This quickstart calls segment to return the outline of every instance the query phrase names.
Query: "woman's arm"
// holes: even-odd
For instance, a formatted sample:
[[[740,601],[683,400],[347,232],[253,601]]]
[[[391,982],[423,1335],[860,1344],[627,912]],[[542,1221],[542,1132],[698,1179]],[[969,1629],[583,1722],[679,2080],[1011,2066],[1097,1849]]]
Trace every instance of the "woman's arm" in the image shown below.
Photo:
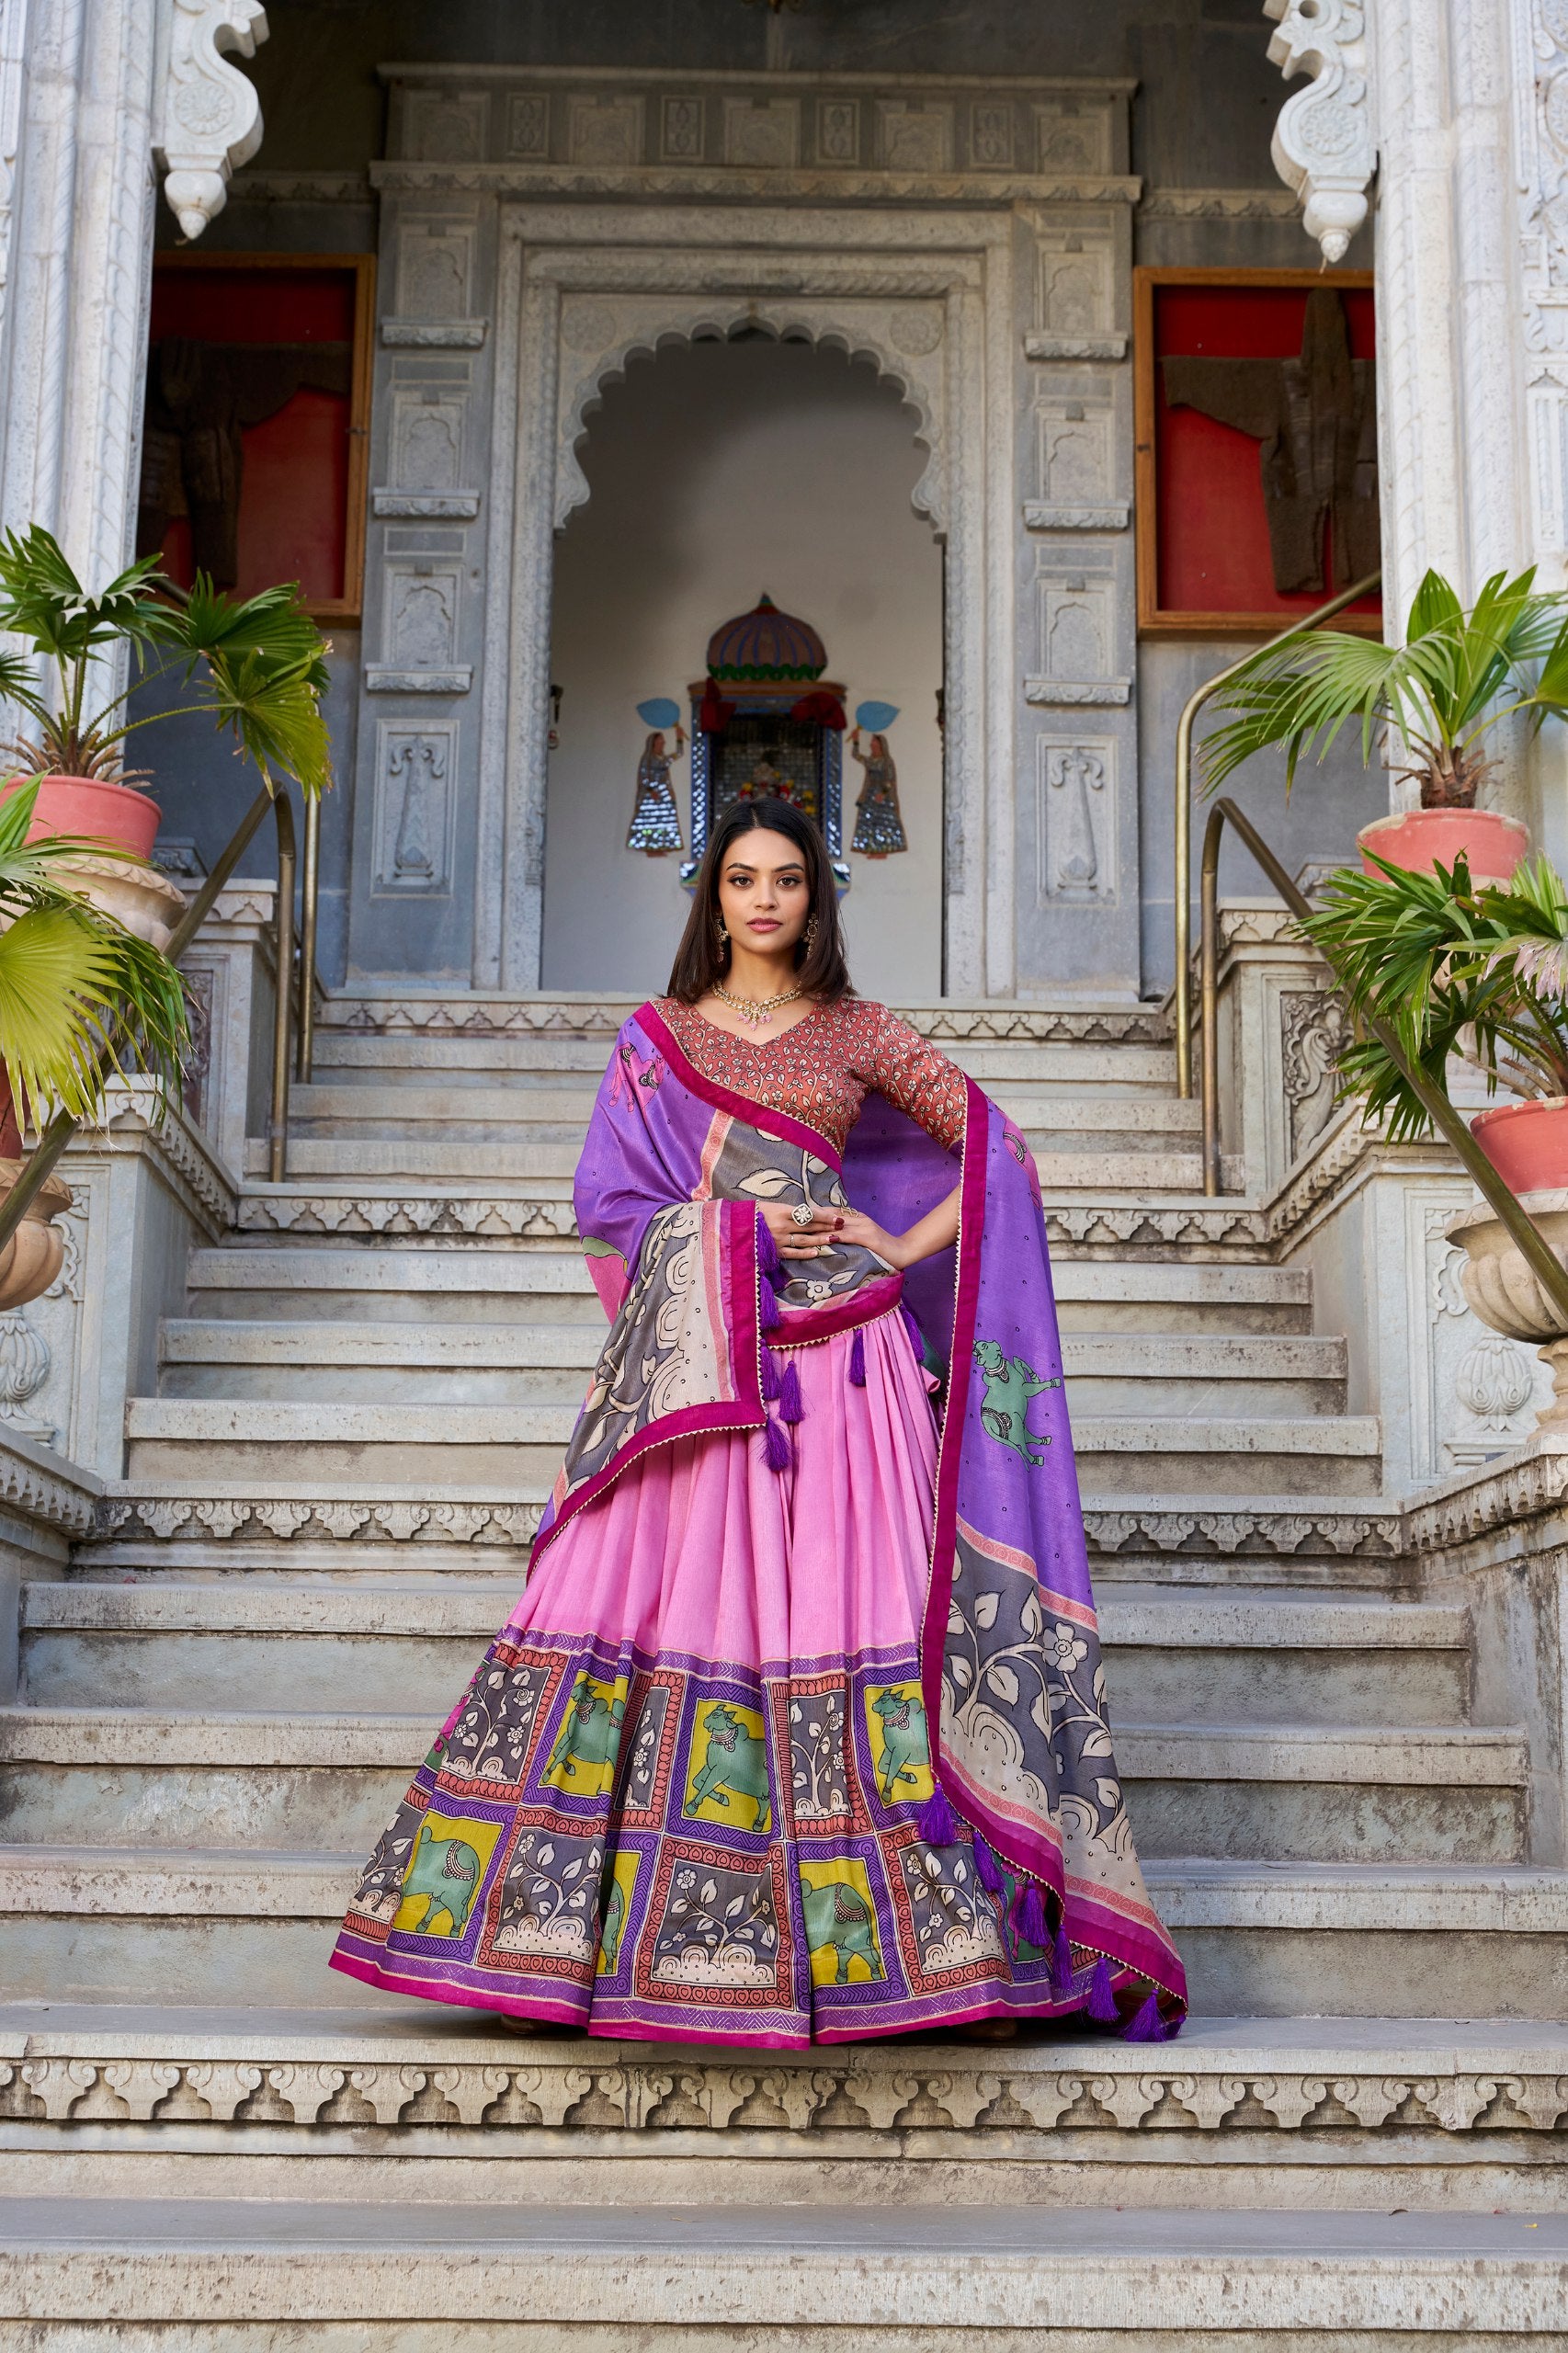
[[[961,1188],[956,1187],[946,1199],[902,1235],[890,1234],[862,1211],[817,1209],[812,1226],[795,1225],[789,1207],[772,1203],[758,1205],[782,1257],[810,1260],[834,1245],[851,1245],[868,1248],[900,1271],[946,1248],[955,1241],[959,1228]]]
[[[843,1214],[843,1222],[835,1240],[870,1249],[898,1270],[905,1269],[953,1245],[959,1233],[961,1187],[957,1185],[938,1205],[900,1236],[888,1233],[865,1214],[852,1210]]]

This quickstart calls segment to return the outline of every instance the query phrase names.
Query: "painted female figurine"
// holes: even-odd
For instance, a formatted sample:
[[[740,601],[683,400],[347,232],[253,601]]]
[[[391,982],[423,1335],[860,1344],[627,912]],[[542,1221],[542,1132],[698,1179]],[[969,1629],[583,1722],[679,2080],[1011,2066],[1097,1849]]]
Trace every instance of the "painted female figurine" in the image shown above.
[[[634,809],[627,837],[626,848],[659,856],[684,847],[676,804],[670,774],[672,756],[666,752],[665,733],[660,729],[649,733],[639,761]],[[686,733],[677,722],[676,729],[676,757],[685,746]]]
[[[865,776],[856,802],[857,817],[851,850],[876,858],[907,850],[907,844],[899,804],[896,767],[884,733],[872,733],[869,753],[860,749],[861,729],[858,726],[851,732],[850,756],[861,765]]]
[[[781,2048],[940,2028],[993,2037],[1077,2012],[1149,2040],[1175,2031],[1186,2006],[1183,1971],[1140,1878],[1108,1732],[1038,1182],[1025,1139],[997,1106],[916,1032],[851,992],[824,844],[799,810],[769,800],[733,803],[714,828],[665,996],[625,1022],[601,1088],[574,1185],[578,1229],[611,1326],[540,1527],[524,1594],[446,1722],[359,1881],[333,1965],[378,1986],[599,2034]]]

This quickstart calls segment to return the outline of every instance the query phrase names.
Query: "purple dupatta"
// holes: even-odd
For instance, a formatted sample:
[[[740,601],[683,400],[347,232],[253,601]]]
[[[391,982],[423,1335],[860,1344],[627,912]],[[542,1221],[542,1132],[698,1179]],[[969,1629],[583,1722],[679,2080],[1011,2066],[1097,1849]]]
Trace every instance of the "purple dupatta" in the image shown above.
[[[536,1560],[568,1520],[650,1448],[706,1430],[767,1430],[772,1349],[851,1329],[903,1302],[915,1310],[928,1356],[948,1365],[920,1677],[938,1790],[928,1836],[940,1841],[955,1813],[1002,1864],[1025,1904],[1045,1890],[1060,1934],[1157,1989],[1138,2031],[1174,2031],[1186,2003],[1184,1971],[1142,1886],[1105,1712],[1104,1687],[1038,1176],[1023,1135],[972,1081],[969,1081],[957,1246],[901,1277],[867,1251],[834,1249],[809,1267],[778,1265],[757,1206],[762,1200],[852,1201],[889,1231],[904,1230],[953,1190],[954,1156],[880,1097],[869,1102],[843,1159],[813,1129],[714,1083],[693,1067],[655,1010],[647,1005],[623,1025],[597,1099],[574,1187],[577,1223],[611,1327],[535,1546]]]

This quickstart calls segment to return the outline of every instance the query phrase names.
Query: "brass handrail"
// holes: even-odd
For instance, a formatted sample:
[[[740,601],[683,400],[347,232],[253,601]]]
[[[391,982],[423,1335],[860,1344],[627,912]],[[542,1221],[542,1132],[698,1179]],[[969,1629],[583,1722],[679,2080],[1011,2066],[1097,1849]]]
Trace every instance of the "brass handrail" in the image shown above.
[[[301,897],[300,998],[296,1075],[301,1083],[309,1083],[312,1074],[315,1017],[314,995],[316,975],[320,853],[321,802],[319,794],[306,800]]]
[[[1187,699],[1177,722],[1176,751],[1175,814],[1175,1021],[1178,1097],[1191,1097],[1190,866],[1192,735],[1197,716],[1210,698],[1242,669],[1287,639],[1322,624],[1381,585],[1381,570],[1371,573],[1207,679]]]
[[[1227,798],[1216,801],[1206,826],[1201,866],[1200,991],[1203,1029],[1201,1056],[1203,1178],[1207,1197],[1220,1192],[1217,1020],[1218,904],[1217,881],[1221,835],[1229,822],[1289,908],[1300,920],[1312,915],[1310,904],[1244,814]],[[1568,1273],[1532,1219],[1477,1143],[1466,1120],[1439,1088],[1408,1060],[1393,1031],[1378,1017],[1362,1010],[1358,1019],[1387,1053],[1530,1267],[1558,1313],[1568,1322]],[[1331,957],[1312,942],[1338,983],[1341,977]]]
[[[274,800],[278,835],[278,884],[275,918],[276,933],[275,1013],[268,1135],[268,1178],[274,1185],[285,1181],[290,1079],[290,1027],[293,980],[294,895],[297,850],[292,808],[286,788],[280,788]]]
[[[274,793],[265,783],[171,937],[165,954],[177,966],[271,806],[278,832],[279,872],[276,920],[278,981],[275,1008],[268,1155],[270,1181],[282,1182],[286,1167],[290,1031],[293,938],[294,821],[286,786]],[[48,1124],[12,1189],[0,1203],[0,1248],[9,1242],[81,1123],[63,1110]]]

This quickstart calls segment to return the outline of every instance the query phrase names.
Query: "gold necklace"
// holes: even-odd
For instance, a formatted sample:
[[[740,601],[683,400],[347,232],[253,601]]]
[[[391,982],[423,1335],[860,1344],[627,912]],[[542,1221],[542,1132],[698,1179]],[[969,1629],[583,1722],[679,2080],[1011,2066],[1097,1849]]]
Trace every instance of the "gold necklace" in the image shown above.
[[[801,991],[798,986],[761,1001],[737,997],[720,983],[714,982],[711,993],[753,1028],[760,1026],[778,1009],[801,998]]]

